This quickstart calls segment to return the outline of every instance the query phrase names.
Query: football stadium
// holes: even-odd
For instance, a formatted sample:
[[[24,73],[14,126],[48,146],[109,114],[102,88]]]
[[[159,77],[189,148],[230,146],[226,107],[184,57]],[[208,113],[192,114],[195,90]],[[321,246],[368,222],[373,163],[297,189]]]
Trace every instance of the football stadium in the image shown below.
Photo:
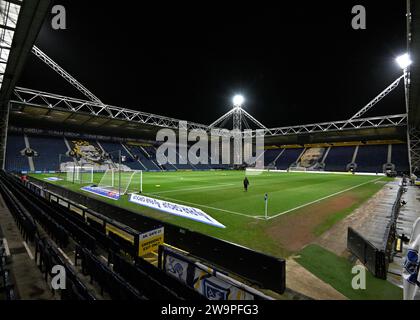
[[[48,56],[48,48],[37,47],[43,25],[62,9],[49,0],[1,0],[0,5],[0,103],[1,116],[0,231],[0,300],[395,300],[420,300],[419,277],[420,215],[420,101],[420,5],[415,1],[409,1],[401,20],[408,30],[399,36],[407,43],[406,51],[390,63],[399,66],[397,77],[388,85],[373,93],[372,99],[356,112],[348,111],[345,119],[286,126],[266,126],[247,106],[247,93],[231,95],[227,112],[210,111],[213,122],[189,121],[190,113],[154,113],[119,105],[107,104],[80,82],[66,58]],[[65,91],[52,92],[48,89],[27,88],[20,77],[34,60],[60,81],[78,92],[74,97]],[[383,115],[381,107],[392,96],[399,112]],[[142,93],[133,93],[141,103]],[[87,54],[76,59],[89,59]],[[41,85],[33,80],[33,88]]]

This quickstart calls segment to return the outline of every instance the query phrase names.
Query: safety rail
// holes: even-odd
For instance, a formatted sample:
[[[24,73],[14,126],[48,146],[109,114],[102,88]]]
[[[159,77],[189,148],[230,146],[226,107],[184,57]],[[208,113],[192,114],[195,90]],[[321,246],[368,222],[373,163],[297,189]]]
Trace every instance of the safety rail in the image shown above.
[[[360,234],[350,227],[348,228],[347,245],[348,250],[362,262],[375,277],[382,279],[387,279],[387,275],[389,263],[392,262],[394,253],[395,243],[397,236],[397,230],[396,226],[401,206],[401,197],[404,192],[406,183],[406,179],[404,178],[402,183],[399,188],[397,195],[391,210],[390,219],[386,227],[382,244],[379,248],[373,244]]]

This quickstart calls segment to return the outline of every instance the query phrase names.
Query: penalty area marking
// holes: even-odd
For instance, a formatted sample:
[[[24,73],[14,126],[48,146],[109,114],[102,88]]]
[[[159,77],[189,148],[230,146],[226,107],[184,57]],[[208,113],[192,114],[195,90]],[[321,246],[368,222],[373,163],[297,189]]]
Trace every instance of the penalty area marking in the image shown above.
[[[268,217],[267,220],[270,220],[277,217],[296,210],[307,206],[324,200],[335,196],[340,194],[354,189],[367,184],[375,182],[381,179],[382,179],[382,177],[380,178],[374,179],[360,184],[346,189],[332,194],[307,203],[299,206]]]

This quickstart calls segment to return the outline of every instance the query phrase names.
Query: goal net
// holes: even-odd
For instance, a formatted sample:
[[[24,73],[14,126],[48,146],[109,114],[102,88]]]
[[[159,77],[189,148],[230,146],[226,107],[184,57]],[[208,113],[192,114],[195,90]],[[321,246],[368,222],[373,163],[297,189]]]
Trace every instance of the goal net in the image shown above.
[[[86,183],[93,183],[93,167],[69,166],[66,169],[66,180],[73,183],[77,183],[81,184]]]
[[[99,188],[104,189],[111,190],[116,192],[120,195],[131,193],[135,193],[142,192],[142,170],[130,171],[124,171],[116,169],[107,169],[103,175],[98,185]]]
[[[264,169],[254,168],[246,168],[245,171],[246,176],[254,176],[262,174],[262,173],[268,171]]]

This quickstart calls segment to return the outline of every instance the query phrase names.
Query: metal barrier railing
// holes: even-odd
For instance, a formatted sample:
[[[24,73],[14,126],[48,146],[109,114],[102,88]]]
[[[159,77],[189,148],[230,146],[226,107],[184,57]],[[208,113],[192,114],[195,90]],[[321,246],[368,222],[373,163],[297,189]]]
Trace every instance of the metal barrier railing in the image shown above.
[[[395,242],[397,238],[397,222],[401,206],[401,198],[406,186],[406,180],[405,177],[399,189],[395,200],[391,210],[390,220],[386,226],[383,241],[381,247],[377,247],[353,229],[350,227],[348,228],[347,247],[350,252],[360,260],[375,277],[383,279],[387,279],[387,274],[389,263],[393,261]]]

